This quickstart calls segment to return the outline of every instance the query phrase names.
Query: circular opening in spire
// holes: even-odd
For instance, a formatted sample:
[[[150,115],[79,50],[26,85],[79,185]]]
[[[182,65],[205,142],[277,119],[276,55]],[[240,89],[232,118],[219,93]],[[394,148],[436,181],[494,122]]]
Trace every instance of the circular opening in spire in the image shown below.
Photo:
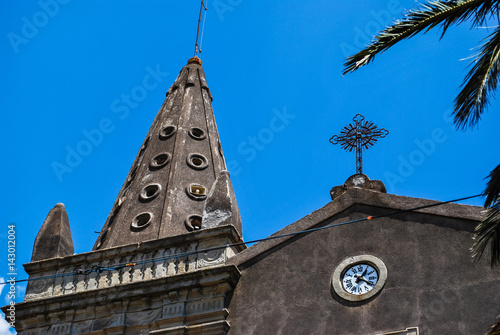
[[[206,134],[204,130],[200,128],[194,127],[189,130],[189,134],[193,139],[198,140],[202,140],[206,138]]]
[[[150,137],[147,137],[139,152],[139,156],[142,156],[144,153],[149,143],[150,139]]]
[[[187,160],[187,164],[192,168],[197,170],[201,170],[205,169],[208,165],[208,161],[206,157],[200,154],[194,153],[188,156]]]
[[[99,241],[96,247],[96,249],[99,249],[102,245],[106,239],[107,237],[107,235],[109,231],[109,229],[107,230],[103,233],[99,239]]]
[[[194,200],[205,200],[207,196],[207,191],[205,187],[203,185],[195,183],[190,183],[186,188],[186,192],[189,197]]]
[[[199,215],[194,214],[187,216],[185,220],[185,225],[188,231],[191,231],[200,230],[202,226],[202,217]]]
[[[150,168],[153,169],[159,169],[165,166],[169,163],[171,159],[171,155],[168,153],[161,153],[153,158],[150,164]]]
[[[135,217],[130,227],[134,230],[141,230],[145,228],[151,224],[152,218],[152,214],[147,212],[143,213],[142,213]]]
[[[165,140],[169,138],[175,133],[177,128],[175,126],[171,125],[165,127],[160,130],[159,137],[161,140]]]
[[[113,224],[116,217],[120,209],[122,204],[122,200],[120,199],[112,211],[112,213],[109,219],[108,223],[108,227],[112,225]]]
[[[141,191],[139,198],[143,201],[150,201],[157,197],[160,192],[161,188],[161,184],[152,184],[145,186]]]
[[[127,182],[125,186],[125,189],[127,189],[131,184],[135,177],[137,173],[138,167],[137,163],[133,168],[129,174],[129,177],[127,178]]]

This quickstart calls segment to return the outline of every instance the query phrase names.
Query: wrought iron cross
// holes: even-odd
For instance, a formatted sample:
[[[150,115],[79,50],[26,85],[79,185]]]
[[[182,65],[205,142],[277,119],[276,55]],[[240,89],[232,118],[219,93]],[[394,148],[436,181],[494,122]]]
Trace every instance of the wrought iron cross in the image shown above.
[[[333,144],[341,144],[341,148],[350,152],[355,148],[356,150],[356,174],[362,174],[362,154],[363,148],[367,149],[375,144],[379,138],[384,138],[389,132],[388,130],[381,128],[380,129],[370,121],[364,121],[364,115],[358,114],[353,118],[354,124],[349,124],[342,129],[339,135],[332,136],[329,141]]]

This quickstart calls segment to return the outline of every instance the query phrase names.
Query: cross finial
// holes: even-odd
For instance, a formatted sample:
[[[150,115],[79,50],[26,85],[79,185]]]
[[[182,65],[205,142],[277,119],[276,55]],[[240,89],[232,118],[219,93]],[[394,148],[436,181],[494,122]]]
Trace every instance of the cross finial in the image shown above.
[[[329,141],[333,144],[341,144],[341,148],[352,153],[352,149],[356,149],[356,174],[362,174],[362,154],[363,148],[367,149],[375,144],[379,138],[384,138],[389,132],[388,130],[381,128],[380,129],[370,121],[364,121],[364,115],[358,114],[353,118],[354,124],[349,124],[342,129],[339,135],[332,136]]]

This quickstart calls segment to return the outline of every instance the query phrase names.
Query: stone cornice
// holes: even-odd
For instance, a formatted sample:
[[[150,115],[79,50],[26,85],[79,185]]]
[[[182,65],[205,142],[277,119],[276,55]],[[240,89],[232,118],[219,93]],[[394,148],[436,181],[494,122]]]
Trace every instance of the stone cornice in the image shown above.
[[[86,292],[138,282],[179,275],[211,267],[224,265],[227,260],[246,247],[242,245],[234,247],[227,246],[242,241],[234,226],[228,225],[213,228],[173,237],[96,251],[60,258],[50,259],[24,265],[32,280],[28,284],[25,301],[44,299],[77,293]],[[129,263],[131,266],[122,266]],[[207,249],[211,251],[202,252]]]
[[[232,224],[224,226],[200,230],[176,236],[153,240],[116,247],[82,253],[64,257],[53,258],[24,264],[25,271],[31,275],[35,272],[53,270],[72,265],[76,265],[87,264],[110,259],[127,255],[143,253],[149,252],[164,248],[178,247],[202,240],[206,240],[224,235],[229,237],[230,243],[235,243],[242,242],[242,238]],[[236,248],[239,252],[247,247],[243,245]]]
[[[142,298],[146,299],[151,296],[155,296],[164,295],[169,296],[176,295],[179,290],[198,288],[203,290],[203,287],[211,287],[213,291],[213,285],[228,285],[233,288],[238,281],[241,275],[236,266],[232,265],[223,265],[172,276],[136,282],[115,286],[58,296],[49,298],[22,302],[15,305],[18,318],[22,318],[24,314],[33,314],[38,311],[48,313],[60,311],[68,309],[86,309],[90,307],[95,307],[109,302],[111,296],[113,301],[120,301],[124,299],[132,300],[136,298]],[[5,314],[7,306],[1,307]]]

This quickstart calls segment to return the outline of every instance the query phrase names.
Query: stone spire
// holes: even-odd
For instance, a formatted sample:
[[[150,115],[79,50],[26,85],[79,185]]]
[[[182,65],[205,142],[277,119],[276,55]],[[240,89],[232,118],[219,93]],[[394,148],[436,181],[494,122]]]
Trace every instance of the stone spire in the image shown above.
[[[94,250],[140,242],[189,233],[196,230],[212,228],[217,226],[231,224],[235,226],[241,237],[241,221],[232,186],[226,167],[211,103],[212,97],[208,87],[200,58],[193,57],[182,70],[167,93],[166,98],[151,127],[136,158],[107,220],[94,246]]]
[[[68,216],[64,204],[59,203],[52,209],[51,209],[38,233],[34,244],[31,262],[58,257],[65,257],[73,254],[74,248],[69,223]]]

